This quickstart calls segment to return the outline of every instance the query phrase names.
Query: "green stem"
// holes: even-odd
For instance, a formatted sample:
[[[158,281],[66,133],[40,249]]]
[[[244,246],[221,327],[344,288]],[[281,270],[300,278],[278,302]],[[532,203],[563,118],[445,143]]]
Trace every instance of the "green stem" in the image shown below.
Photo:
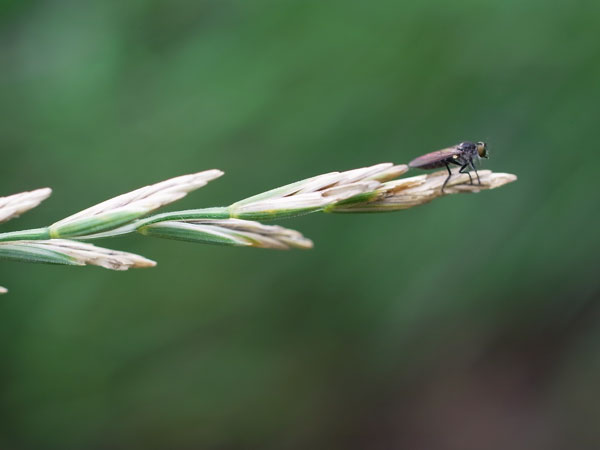
[[[6,241],[29,240],[45,240],[50,238],[49,228],[46,227],[42,228],[34,229],[2,233],[0,233],[0,242]]]
[[[142,226],[145,226],[153,223],[165,221],[192,220],[190,219],[227,219],[231,217],[228,207],[215,207],[210,208],[187,210],[163,213],[148,217],[132,223],[132,225],[136,225],[136,229]]]
[[[154,223],[166,221],[186,220],[197,219],[226,219],[231,217],[227,207],[214,207],[212,208],[198,209],[170,212],[153,215],[143,219],[137,220],[126,225],[106,232],[83,236],[79,236],[75,239],[82,239],[84,240],[111,237],[135,232],[142,227]]]

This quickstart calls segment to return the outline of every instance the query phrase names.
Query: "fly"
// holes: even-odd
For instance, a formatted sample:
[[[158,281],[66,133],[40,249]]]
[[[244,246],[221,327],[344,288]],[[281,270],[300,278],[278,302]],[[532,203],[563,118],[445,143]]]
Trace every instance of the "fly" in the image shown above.
[[[468,141],[459,143],[455,146],[426,154],[412,160],[409,164],[410,168],[431,169],[445,166],[448,171],[448,176],[442,186],[442,193],[444,193],[444,189],[451,177],[452,173],[449,164],[460,165],[459,173],[468,173],[472,185],[473,180],[469,171],[469,167],[474,170],[480,185],[481,183],[477,170],[474,163],[474,159],[488,158],[487,146],[485,142],[479,142],[475,143]]]

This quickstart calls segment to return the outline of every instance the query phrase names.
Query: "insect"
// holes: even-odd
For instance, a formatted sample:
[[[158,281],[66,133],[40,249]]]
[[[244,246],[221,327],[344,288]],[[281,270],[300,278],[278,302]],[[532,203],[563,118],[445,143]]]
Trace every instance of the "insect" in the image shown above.
[[[452,174],[449,164],[453,164],[461,166],[458,173],[468,173],[472,185],[473,180],[468,170],[471,168],[475,171],[479,184],[481,184],[480,178],[474,163],[474,159],[488,158],[487,146],[485,142],[479,142],[475,143],[468,141],[464,141],[452,147],[432,152],[416,158],[409,163],[409,167],[413,168],[428,169],[432,169],[445,166],[448,171],[448,176],[444,182],[441,189],[443,194],[446,185],[451,178]]]

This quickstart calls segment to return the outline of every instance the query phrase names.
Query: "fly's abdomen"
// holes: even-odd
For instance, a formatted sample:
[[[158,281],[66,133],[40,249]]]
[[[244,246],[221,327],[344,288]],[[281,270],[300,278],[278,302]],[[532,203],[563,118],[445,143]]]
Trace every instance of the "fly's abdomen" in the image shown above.
[[[460,156],[462,152],[455,147],[453,148],[445,149],[429,153],[416,158],[409,163],[409,167],[425,169],[433,169],[445,166],[448,162],[452,162]]]

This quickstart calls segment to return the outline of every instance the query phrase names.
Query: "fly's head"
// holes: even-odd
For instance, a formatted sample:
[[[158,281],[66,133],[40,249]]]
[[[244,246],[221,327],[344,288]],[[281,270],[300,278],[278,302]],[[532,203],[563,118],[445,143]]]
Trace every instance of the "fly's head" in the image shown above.
[[[487,149],[487,144],[484,142],[482,142],[481,141],[476,143],[477,151],[479,157],[487,159],[489,156]]]

